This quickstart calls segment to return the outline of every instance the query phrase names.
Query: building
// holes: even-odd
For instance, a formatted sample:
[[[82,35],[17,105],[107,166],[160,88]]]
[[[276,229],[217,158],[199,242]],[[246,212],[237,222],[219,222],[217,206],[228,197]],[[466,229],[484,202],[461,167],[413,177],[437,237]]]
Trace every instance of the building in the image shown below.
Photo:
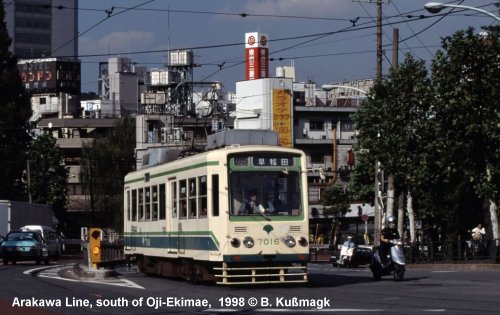
[[[9,50],[20,59],[46,58],[49,57],[68,57],[76,59],[78,52],[78,0],[17,0],[15,1],[4,1],[5,16],[8,33],[13,42]]]

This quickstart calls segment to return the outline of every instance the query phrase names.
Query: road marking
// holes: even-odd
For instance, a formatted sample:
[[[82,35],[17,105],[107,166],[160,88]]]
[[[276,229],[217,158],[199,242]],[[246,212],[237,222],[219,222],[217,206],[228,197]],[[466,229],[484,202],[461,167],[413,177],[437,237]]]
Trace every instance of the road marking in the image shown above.
[[[62,277],[60,275],[60,271],[67,269],[74,266],[74,264],[67,265],[56,265],[45,267],[36,268],[24,271],[23,274],[32,274],[36,273],[36,276],[43,278],[48,278],[74,282],[94,283],[110,285],[131,288],[141,289],[145,289],[145,288],[127,279],[120,277],[105,279],[93,280],[95,279],[74,279]]]
[[[345,309],[337,308],[319,309],[315,308],[311,309],[299,309],[277,308],[262,308],[253,310],[251,311],[257,312],[283,313],[296,313],[329,312],[379,312],[394,311],[394,309]],[[238,313],[243,311],[243,309],[206,309],[202,312],[211,313]],[[423,309],[419,310],[413,310],[411,311],[424,312],[445,312],[447,309]],[[409,311],[401,309],[401,312]]]

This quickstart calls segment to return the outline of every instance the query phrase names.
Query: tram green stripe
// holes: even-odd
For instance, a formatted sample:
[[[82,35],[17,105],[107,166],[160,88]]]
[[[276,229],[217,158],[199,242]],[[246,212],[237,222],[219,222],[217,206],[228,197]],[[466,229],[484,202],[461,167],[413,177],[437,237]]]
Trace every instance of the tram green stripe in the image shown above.
[[[219,165],[219,161],[206,161],[208,162],[204,162],[184,167],[176,168],[172,170],[153,174],[150,174],[150,178],[154,178],[169,175],[174,174],[188,170],[190,170],[203,167],[213,166],[217,166]],[[125,184],[129,184],[141,181],[145,180],[144,179],[143,175],[141,177],[129,180],[125,182]]]
[[[215,236],[212,231],[181,231],[159,232],[155,232],[151,231],[153,232],[124,232],[124,236],[132,237],[139,236],[150,236],[154,237],[161,236],[165,236],[169,237],[176,236],[209,236],[217,246],[219,248],[220,244]]]

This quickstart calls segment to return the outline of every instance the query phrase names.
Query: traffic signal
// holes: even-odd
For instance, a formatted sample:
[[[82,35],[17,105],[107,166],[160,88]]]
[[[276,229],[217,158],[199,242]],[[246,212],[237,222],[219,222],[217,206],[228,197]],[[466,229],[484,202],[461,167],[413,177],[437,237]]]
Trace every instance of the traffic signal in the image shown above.
[[[95,267],[97,263],[101,263],[102,247],[101,243],[102,237],[102,230],[98,228],[90,228],[89,231],[89,255],[91,264]]]

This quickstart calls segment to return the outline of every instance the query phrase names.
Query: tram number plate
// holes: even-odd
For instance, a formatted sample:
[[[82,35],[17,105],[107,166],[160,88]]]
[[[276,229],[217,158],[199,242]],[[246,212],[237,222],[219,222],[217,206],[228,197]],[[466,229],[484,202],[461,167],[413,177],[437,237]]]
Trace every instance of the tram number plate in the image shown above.
[[[258,244],[261,245],[265,246],[272,245],[279,245],[280,243],[279,239],[277,238],[259,238],[258,240]]]

